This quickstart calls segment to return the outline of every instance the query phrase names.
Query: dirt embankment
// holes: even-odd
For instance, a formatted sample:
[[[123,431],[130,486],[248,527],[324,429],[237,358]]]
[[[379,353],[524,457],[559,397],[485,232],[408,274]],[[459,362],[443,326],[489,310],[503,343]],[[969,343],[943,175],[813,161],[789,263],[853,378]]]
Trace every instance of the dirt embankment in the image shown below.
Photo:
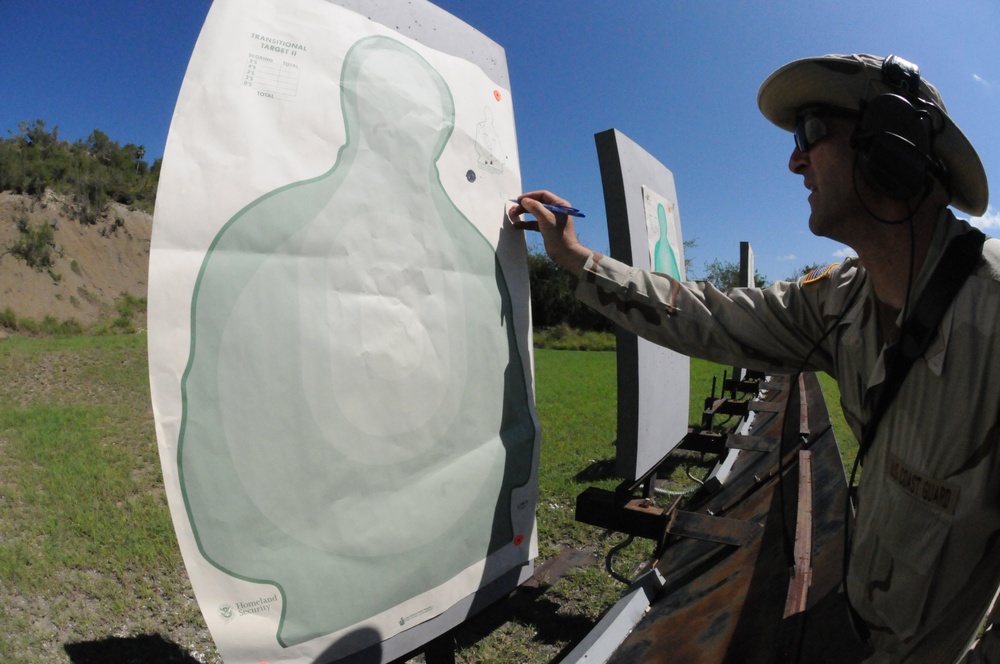
[[[0,312],[10,309],[19,319],[43,320],[48,315],[60,320],[73,319],[86,326],[115,316],[114,300],[124,294],[146,297],[152,216],[115,203],[110,205],[97,224],[85,225],[74,219],[66,199],[49,191],[40,199],[0,191]],[[49,225],[54,231],[50,266],[39,269],[29,266],[24,259],[10,251],[22,236],[20,228],[37,229],[41,223]]]

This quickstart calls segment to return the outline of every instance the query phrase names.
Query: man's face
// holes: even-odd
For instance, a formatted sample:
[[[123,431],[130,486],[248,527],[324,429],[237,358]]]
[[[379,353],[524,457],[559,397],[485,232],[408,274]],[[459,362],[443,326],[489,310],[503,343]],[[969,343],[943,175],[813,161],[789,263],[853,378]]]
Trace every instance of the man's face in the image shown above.
[[[855,123],[853,119],[815,111],[812,115],[825,129],[820,138],[806,146],[805,152],[796,144],[789,161],[789,168],[792,172],[803,176],[805,186],[810,192],[808,199],[811,209],[809,223],[810,229],[814,234],[849,243],[852,228],[865,216],[854,185],[854,151],[849,144]]]

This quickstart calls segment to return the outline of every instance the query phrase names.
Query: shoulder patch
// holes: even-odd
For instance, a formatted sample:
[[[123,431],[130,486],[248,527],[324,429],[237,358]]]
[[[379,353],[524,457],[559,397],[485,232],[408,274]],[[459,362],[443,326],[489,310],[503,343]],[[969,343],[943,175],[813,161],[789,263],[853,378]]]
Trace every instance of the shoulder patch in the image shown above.
[[[818,267],[809,272],[803,279],[803,285],[804,285],[819,281],[828,276],[831,270],[841,264],[839,263],[835,263],[824,267]]]

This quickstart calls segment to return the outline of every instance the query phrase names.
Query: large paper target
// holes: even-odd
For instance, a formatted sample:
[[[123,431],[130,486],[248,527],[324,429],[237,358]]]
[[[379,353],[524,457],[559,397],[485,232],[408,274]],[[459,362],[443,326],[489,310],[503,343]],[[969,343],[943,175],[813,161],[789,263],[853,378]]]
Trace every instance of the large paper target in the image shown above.
[[[314,658],[338,638],[348,653],[438,616],[455,602],[534,557],[534,503],[538,430],[533,405],[523,239],[503,223],[504,201],[520,190],[515,147],[509,92],[464,59],[437,51],[338,6],[323,2],[272,3],[216,2],[198,41],[171,130],[158,200],[150,278],[150,352],[159,441],[179,539],[204,613],[223,654],[269,661]],[[238,62],[246,67],[237,86],[227,77]],[[264,79],[262,64],[286,78]],[[344,639],[361,628],[368,639]]]

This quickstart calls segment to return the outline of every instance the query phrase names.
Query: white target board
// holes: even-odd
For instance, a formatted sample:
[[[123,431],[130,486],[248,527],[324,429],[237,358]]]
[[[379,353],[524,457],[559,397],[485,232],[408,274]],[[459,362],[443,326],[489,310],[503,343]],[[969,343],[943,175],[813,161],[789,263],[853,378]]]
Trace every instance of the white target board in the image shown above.
[[[523,235],[504,222],[504,208],[521,191],[511,97],[502,49],[468,26],[423,0],[358,10],[325,0],[217,0],[209,13],[186,72],[166,146],[154,221],[149,280],[149,357],[154,414],[167,494],[180,546],[200,607],[226,662],[324,662],[362,653],[388,659],[452,626],[484,601],[476,595],[487,587],[496,595],[528,576],[536,550],[535,511],[539,430],[534,405],[527,271]]]
[[[664,273],[679,280],[686,279],[682,236],[675,183],[672,172],[640,146],[615,128],[595,134],[607,210],[610,252],[613,257],[637,268]],[[616,465],[618,472],[629,481],[642,477],[680,443],[688,430],[690,359],[685,356],[617,328],[618,410]]]

